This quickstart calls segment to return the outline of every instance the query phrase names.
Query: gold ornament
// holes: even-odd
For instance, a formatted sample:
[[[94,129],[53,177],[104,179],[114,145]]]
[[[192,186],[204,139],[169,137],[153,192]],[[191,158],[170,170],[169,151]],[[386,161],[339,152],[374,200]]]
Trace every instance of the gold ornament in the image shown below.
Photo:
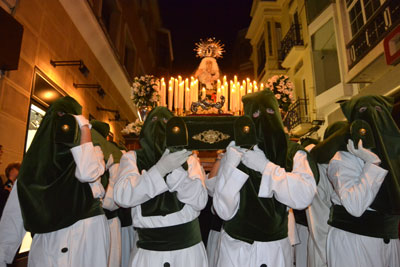
[[[175,134],[178,134],[180,132],[180,128],[177,126],[176,126],[172,128],[172,132]]]
[[[63,125],[62,125],[61,129],[63,130],[61,131],[68,132],[70,129],[69,125],[65,124]]]
[[[196,46],[197,47],[193,50],[197,52],[197,57],[202,57],[200,58],[207,57],[222,58],[222,53],[226,52],[225,51],[224,48],[224,44],[220,44],[222,43],[218,40],[217,42],[214,38],[209,38],[205,41],[204,41],[200,38],[200,42],[195,44]]]
[[[366,129],[362,128],[359,130],[360,135],[365,136],[367,132]]]
[[[250,127],[248,126],[244,126],[243,128],[243,132],[247,134],[248,133],[250,132]]]
[[[205,143],[212,144],[219,142],[223,140],[229,139],[230,137],[229,135],[215,130],[206,130],[208,131],[203,131],[203,132],[193,136],[192,138],[195,140]]]

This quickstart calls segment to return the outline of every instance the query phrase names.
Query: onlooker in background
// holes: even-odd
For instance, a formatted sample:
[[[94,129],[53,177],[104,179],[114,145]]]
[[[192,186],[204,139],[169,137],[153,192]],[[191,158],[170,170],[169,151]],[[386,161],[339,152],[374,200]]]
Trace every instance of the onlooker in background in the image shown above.
[[[7,180],[3,188],[9,192],[10,192],[17,178],[21,164],[18,162],[13,162],[15,163],[11,163],[6,167],[5,172],[5,173]]]
[[[1,182],[0,187],[0,219],[2,214],[2,213],[9,195],[18,175],[20,166],[21,165],[19,162],[15,162],[8,165],[5,170],[6,179],[7,179],[3,187],[3,182]]]

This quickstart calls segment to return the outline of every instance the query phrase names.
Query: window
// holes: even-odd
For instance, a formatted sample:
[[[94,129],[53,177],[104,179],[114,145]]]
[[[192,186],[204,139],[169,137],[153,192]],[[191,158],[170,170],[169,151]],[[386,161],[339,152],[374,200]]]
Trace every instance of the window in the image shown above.
[[[322,93],[336,85],[341,82],[340,72],[337,52],[335,32],[334,29],[333,20],[331,19],[319,29],[311,36],[312,46],[312,57],[315,76],[316,90],[317,95]]]
[[[346,3],[347,10],[352,33],[353,36],[356,35],[361,28],[369,19],[376,11],[381,6],[380,0],[347,0]]]
[[[272,39],[271,24],[270,22],[267,22],[268,34],[268,46],[269,56],[272,56],[273,54],[272,43]]]
[[[309,24],[317,17],[333,2],[335,2],[332,0],[307,0],[305,1],[307,20],[308,24]],[[346,1],[350,1],[352,0],[348,0]]]
[[[133,78],[135,73],[136,55],[136,50],[131,37],[130,36],[128,29],[126,31],[125,37],[124,56],[123,60],[124,59],[123,63],[128,74],[130,78]]]
[[[258,57],[257,64],[258,62],[257,75],[260,75],[264,69],[265,68],[266,58],[265,41],[263,37],[262,38],[258,46],[257,53]]]
[[[101,16],[101,20],[105,29],[105,30],[108,34],[113,44],[118,48],[119,33],[121,22],[121,13],[117,5],[117,1],[111,0],[102,0]]]

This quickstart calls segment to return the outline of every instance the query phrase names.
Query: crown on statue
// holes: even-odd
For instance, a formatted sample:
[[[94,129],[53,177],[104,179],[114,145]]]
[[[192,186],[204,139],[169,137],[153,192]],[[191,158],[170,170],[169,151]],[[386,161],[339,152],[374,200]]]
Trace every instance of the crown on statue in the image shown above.
[[[200,38],[200,42],[196,43],[196,48],[193,50],[197,52],[197,57],[202,57],[200,58],[207,57],[222,58],[222,53],[226,52],[225,51],[223,47],[225,46],[218,40],[217,42],[214,37],[213,38],[208,38],[208,39],[204,41]]]

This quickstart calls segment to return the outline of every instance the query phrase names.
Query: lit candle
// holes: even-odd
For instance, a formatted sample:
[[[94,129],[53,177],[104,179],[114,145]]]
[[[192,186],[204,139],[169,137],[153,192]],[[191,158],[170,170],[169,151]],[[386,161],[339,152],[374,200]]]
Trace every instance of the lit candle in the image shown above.
[[[177,112],[178,106],[179,90],[178,79],[175,79],[174,84],[174,106],[175,112]]]
[[[198,94],[198,81],[197,78],[194,82],[194,87],[193,94],[194,92],[192,100],[194,102],[198,102],[198,97],[199,99]]]
[[[203,100],[206,96],[206,90],[204,86],[202,89],[202,93],[201,97]]]
[[[260,86],[260,91],[263,91],[264,89],[264,84],[262,82]]]
[[[237,84],[238,80],[236,74],[234,77],[234,83]]]
[[[221,88],[219,88],[221,87],[217,88],[217,93],[216,97],[217,99],[216,100],[217,102],[220,101],[221,93]]]
[[[251,83],[250,84],[250,79],[248,78],[246,79],[247,83],[247,87],[246,85],[247,91],[249,93],[253,92],[252,91],[250,87]]]
[[[172,86],[169,86],[168,93],[168,108],[171,112],[173,107],[173,105],[172,107],[173,103],[173,90]]]
[[[161,85],[161,91],[160,95],[161,101],[161,106],[164,106],[165,108],[166,104],[166,84],[164,80],[164,78],[162,78]]]
[[[245,89],[243,85],[240,87],[240,95],[239,99],[240,107],[240,111],[243,111],[243,105],[242,98],[245,94]]]
[[[179,86],[178,101],[178,106],[179,110],[183,110],[184,102],[184,93],[185,95],[184,84],[185,84],[183,80],[180,84],[179,82]]]
[[[190,109],[190,103],[191,105],[190,98],[190,92],[191,92],[189,87],[186,87],[185,94],[185,109],[187,113]]]

